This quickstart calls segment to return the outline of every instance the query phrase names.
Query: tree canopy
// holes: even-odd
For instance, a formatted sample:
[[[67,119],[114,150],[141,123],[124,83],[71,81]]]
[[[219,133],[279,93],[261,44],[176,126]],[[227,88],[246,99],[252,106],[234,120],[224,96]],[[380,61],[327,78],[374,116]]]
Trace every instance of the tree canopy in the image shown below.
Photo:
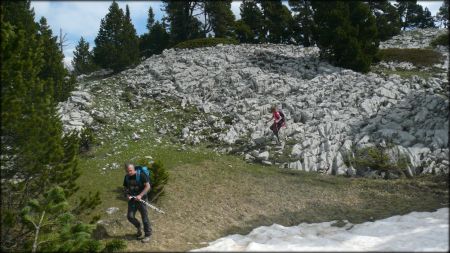
[[[95,39],[95,46],[93,50],[94,63],[101,67],[111,69],[116,72],[120,71],[131,65],[138,63],[139,59],[139,43],[136,31],[131,21],[128,5],[126,9],[126,14],[124,14],[122,9],[120,9],[117,3],[113,1],[106,16],[101,21],[100,28],[97,36]]]

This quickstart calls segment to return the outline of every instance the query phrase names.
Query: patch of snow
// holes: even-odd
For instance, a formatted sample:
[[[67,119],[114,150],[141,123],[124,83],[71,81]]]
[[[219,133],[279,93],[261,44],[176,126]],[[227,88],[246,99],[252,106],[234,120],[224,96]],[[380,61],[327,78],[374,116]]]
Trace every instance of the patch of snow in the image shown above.
[[[208,247],[192,250],[193,251],[387,251],[401,251],[405,252],[418,251],[449,252],[449,208],[441,208],[434,212],[414,212],[404,215],[399,215],[380,220],[354,225],[348,222],[342,227],[332,226],[333,222],[311,223],[313,224],[302,223],[298,226],[286,227],[276,224],[256,228],[247,235],[240,235],[236,234],[227,236],[210,243]]]

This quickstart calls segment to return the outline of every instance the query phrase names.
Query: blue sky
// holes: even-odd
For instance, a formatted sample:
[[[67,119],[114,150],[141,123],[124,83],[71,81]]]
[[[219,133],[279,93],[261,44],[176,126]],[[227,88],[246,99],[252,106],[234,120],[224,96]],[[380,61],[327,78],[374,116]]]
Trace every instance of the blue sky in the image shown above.
[[[66,35],[68,45],[64,51],[66,65],[70,64],[73,57],[73,52],[81,36],[82,36],[89,42],[91,49],[94,45],[94,40],[99,30],[101,20],[107,13],[112,1],[32,1],[30,5],[34,8],[36,22],[43,16],[47,19],[48,23],[53,31],[54,36],[59,34],[61,28]],[[146,26],[148,9],[151,6],[155,14],[155,19],[160,21],[164,14],[162,10],[162,2],[158,1],[117,1],[121,9],[125,9],[126,4],[129,4],[131,18],[139,36],[147,31]],[[418,1],[422,6],[427,7],[431,11],[432,15],[435,15],[443,1]],[[241,1],[232,1],[232,10],[237,20],[240,18],[239,9]],[[287,1],[282,2],[287,5]]]

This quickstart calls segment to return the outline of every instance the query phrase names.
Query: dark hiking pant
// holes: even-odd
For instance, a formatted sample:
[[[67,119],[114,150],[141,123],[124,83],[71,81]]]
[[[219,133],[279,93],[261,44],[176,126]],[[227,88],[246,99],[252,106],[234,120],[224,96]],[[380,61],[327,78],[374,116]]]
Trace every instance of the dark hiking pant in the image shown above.
[[[275,123],[272,124],[270,128],[277,138],[278,140],[278,133],[281,127],[283,126],[284,120],[280,120],[279,122]]]
[[[137,201],[132,200],[128,201],[128,208],[127,217],[129,221],[130,222],[138,229],[140,230],[141,226],[140,222],[135,218],[136,212],[137,211],[139,211],[142,218],[142,222],[144,227],[144,233],[146,237],[151,236],[152,232],[152,230],[148,215],[147,207],[143,203],[138,201]]]

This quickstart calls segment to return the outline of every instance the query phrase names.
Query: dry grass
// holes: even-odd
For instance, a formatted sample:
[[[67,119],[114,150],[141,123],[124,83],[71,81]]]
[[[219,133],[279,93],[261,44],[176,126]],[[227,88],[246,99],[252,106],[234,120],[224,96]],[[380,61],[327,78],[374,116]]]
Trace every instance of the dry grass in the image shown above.
[[[415,211],[431,211],[441,207],[443,203],[448,206],[446,184],[442,181],[434,182],[426,178],[419,182],[408,180],[387,181],[383,180],[352,179],[318,174],[282,170],[271,167],[263,167],[256,165],[248,165],[236,158],[224,158],[217,161],[206,161],[196,165],[184,165],[175,167],[170,171],[171,179],[167,187],[167,196],[157,205],[167,212],[164,216],[150,211],[154,232],[151,243],[143,244],[132,239],[134,228],[127,222],[123,210],[110,218],[116,224],[108,227],[108,233],[113,238],[130,239],[127,251],[184,251],[205,246],[206,242],[212,241],[224,236],[235,233],[246,234],[256,227],[276,223],[288,226],[297,225],[303,222],[318,222],[347,219],[351,222],[357,223]],[[127,203],[121,202],[121,210],[125,209]],[[441,191],[432,191],[433,187]]]
[[[178,126],[178,134],[187,121],[193,120],[199,114],[194,110],[182,110],[177,107],[177,112],[168,114],[160,112],[165,108],[176,107],[178,103],[149,101],[149,107],[133,109],[133,113],[147,115],[150,119],[135,129],[126,124],[118,127],[112,123],[105,122],[105,127],[99,135],[105,143],[99,146],[81,158],[79,164],[82,174],[77,182],[81,189],[71,200],[91,192],[99,191],[103,202],[94,212],[82,218],[88,221],[95,215],[100,214],[105,224],[102,239],[109,240],[113,238],[124,239],[128,241],[127,251],[183,251],[203,247],[205,243],[233,233],[246,234],[256,227],[276,223],[289,226],[305,222],[319,222],[344,219],[357,223],[415,211],[431,211],[448,205],[448,184],[441,181],[434,181],[427,177],[410,180],[386,181],[382,180],[354,179],[288,170],[246,163],[243,159],[235,156],[221,156],[205,148],[189,147],[183,150],[179,144],[167,142],[173,135],[167,133],[162,143],[155,141],[161,137],[153,123],[163,124],[174,123]],[[165,216],[149,210],[153,228],[152,243],[144,244],[133,239],[134,227],[126,220],[126,210],[127,204],[120,191],[124,173],[122,169],[111,169],[113,163],[122,165],[126,161],[132,161],[149,155],[163,162],[169,173],[169,180],[166,189],[167,194],[156,205],[165,211]],[[97,103],[115,108],[111,104],[119,102],[104,95],[99,89],[97,94],[101,99]],[[146,130],[138,141],[130,141],[130,135],[141,127]],[[118,207],[119,211],[111,215],[106,214],[105,210],[110,207]],[[111,85],[109,81],[100,83],[106,87]],[[120,132],[111,136],[112,130]],[[123,110],[129,108],[123,103]]]
[[[417,66],[422,66],[429,67],[441,62],[443,57],[441,54],[433,50],[427,49],[405,49],[390,48],[386,49],[380,49],[379,52],[381,60],[385,61],[404,62],[410,62]]]

